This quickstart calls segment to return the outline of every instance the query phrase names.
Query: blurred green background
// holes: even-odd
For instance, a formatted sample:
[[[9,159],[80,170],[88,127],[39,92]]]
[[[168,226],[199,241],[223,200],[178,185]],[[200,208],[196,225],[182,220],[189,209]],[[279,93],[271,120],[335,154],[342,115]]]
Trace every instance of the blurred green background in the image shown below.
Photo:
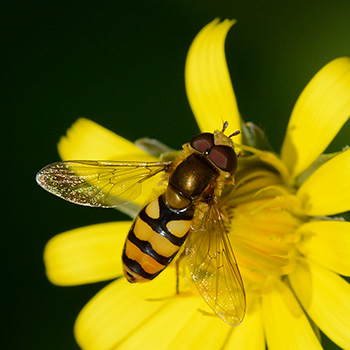
[[[131,140],[146,136],[157,138],[172,147],[178,148],[192,137],[198,130],[187,101],[184,86],[184,62],[190,43],[201,28],[216,17],[237,19],[238,23],[229,32],[226,44],[227,59],[242,116],[264,127],[273,146],[279,150],[291,110],[298,96],[311,77],[324,65],[334,58],[350,54],[350,1],[261,1],[255,0],[220,1],[184,1],[135,1],[57,1],[42,1],[10,2],[2,6],[3,64],[2,80],[5,84],[3,89],[2,136],[4,157],[3,170],[6,174],[1,214],[3,224],[2,235],[4,282],[3,317],[9,330],[2,331],[5,344],[2,349],[78,349],[72,331],[75,318],[84,305],[105,283],[83,286],[62,288],[51,285],[45,276],[42,254],[46,242],[59,232],[90,224],[125,219],[123,215],[114,210],[102,210],[75,206],[46,193],[35,184],[35,174],[41,167],[58,159],[56,144],[60,137],[79,116],[87,117]],[[350,127],[348,122],[329,150],[338,150],[349,142]],[[325,349],[337,349],[325,338]]]

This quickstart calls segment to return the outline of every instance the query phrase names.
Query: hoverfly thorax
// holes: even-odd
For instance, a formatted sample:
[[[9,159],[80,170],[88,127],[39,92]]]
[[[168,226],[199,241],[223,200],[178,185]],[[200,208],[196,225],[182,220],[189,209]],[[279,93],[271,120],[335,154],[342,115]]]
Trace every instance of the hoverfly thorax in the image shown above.
[[[194,137],[189,144],[184,144],[184,151],[188,154],[186,158],[181,160],[172,173],[169,178],[169,182],[166,194],[168,202],[171,207],[179,209],[191,205],[195,201],[202,200],[206,200],[213,194],[220,176],[224,178],[226,182],[230,182],[237,167],[237,157],[230,137],[224,135],[223,131],[218,131],[214,133],[202,133]]]

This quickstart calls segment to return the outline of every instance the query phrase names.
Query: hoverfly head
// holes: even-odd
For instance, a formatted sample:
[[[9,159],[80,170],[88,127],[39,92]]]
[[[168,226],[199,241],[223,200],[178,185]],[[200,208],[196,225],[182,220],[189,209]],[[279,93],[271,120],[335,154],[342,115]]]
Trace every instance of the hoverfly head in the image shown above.
[[[213,133],[202,133],[194,137],[190,143],[192,148],[201,153],[207,156],[211,162],[221,170],[232,174],[236,171],[237,167],[237,156],[234,150],[234,145],[231,139],[231,137],[238,135],[241,131],[236,131],[229,136],[226,136],[224,133],[228,126],[228,122],[226,121],[223,126],[222,131],[216,131]]]

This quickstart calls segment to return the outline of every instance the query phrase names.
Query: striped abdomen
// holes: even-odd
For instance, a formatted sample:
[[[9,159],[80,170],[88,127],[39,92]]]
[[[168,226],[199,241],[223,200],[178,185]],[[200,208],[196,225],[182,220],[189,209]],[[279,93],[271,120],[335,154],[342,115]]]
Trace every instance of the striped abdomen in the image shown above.
[[[122,257],[124,269],[124,273],[129,282],[142,282],[150,280],[157,276],[173,259],[186,239],[187,235],[189,231],[194,213],[192,205],[180,210],[175,210],[169,206],[163,194],[143,208],[135,220],[126,240]]]

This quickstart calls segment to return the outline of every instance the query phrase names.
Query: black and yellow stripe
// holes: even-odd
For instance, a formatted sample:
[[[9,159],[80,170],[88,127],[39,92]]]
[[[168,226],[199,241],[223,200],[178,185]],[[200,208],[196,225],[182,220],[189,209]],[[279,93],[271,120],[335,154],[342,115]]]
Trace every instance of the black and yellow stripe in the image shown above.
[[[163,194],[143,208],[134,222],[132,227],[129,232],[124,248],[122,257],[125,275],[129,282],[141,282],[150,280],[156,277],[173,259],[186,239],[190,228],[194,213],[192,206],[177,210],[170,207],[166,201],[164,193]]]

